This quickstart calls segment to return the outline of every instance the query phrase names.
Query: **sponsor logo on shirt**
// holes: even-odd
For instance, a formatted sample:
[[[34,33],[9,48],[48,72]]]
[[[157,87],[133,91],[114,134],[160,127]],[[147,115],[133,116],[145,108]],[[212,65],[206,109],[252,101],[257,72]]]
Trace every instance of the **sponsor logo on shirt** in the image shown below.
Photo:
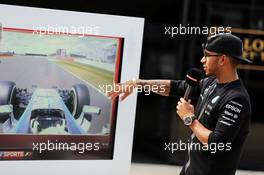
[[[221,96],[217,96],[213,98],[211,102],[212,102],[213,105],[216,101],[217,103],[217,101],[220,97]]]
[[[213,108],[209,103],[207,107],[209,110],[212,110]]]
[[[232,116],[235,115],[230,112],[225,110],[224,113],[225,114],[231,116]]]
[[[229,110],[233,111],[237,113],[240,113],[241,111],[242,110],[237,107],[229,104],[226,104],[225,108],[227,109],[231,109]]]

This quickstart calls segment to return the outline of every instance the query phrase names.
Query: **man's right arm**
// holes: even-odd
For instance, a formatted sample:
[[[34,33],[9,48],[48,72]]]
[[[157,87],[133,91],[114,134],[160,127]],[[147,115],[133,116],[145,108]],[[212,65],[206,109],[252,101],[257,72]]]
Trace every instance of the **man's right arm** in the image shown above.
[[[123,83],[119,83],[114,85],[115,87],[111,92],[107,92],[107,96],[113,99],[122,94],[122,95],[120,98],[121,101],[125,99],[125,98],[133,93],[134,89],[139,88],[144,88],[144,90],[152,91],[153,92],[163,96],[169,96],[170,94],[171,84],[171,80],[148,80],[138,79],[136,80],[130,80]]]
[[[134,82],[137,88],[138,87],[140,86],[155,93],[163,96],[169,96],[170,92],[171,84],[171,80],[147,80],[137,79],[139,80],[135,80],[135,82]]]

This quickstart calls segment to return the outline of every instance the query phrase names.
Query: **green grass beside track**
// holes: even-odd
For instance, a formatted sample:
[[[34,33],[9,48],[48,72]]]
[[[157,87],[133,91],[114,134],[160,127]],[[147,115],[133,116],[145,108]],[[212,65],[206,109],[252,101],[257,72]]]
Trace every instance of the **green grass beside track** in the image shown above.
[[[54,62],[63,68],[69,71],[81,79],[86,81],[90,83],[99,89],[99,85],[106,85],[111,84],[112,86],[114,73],[113,72],[102,69],[85,64],[75,62],[64,60],[61,60]]]

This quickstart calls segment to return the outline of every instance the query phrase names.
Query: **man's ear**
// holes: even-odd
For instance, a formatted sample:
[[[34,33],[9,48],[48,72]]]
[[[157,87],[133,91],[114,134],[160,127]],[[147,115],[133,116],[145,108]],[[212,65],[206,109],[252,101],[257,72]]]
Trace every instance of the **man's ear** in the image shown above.
[[[222,66],[226,65],[228,61],[228,59],[226,55],[221,55],[223,56],[220,56],[219,60],[219,64]]]

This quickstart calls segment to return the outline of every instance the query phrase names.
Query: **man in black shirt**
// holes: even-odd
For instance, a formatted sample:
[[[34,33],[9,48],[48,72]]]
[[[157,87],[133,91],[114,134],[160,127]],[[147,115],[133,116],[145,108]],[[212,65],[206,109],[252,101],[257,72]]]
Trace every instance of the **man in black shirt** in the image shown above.
[[[204,56],[201,60],[205,73],[208,77],[201,80],[198,87],[194,89],[193,97],[198,97],[198,101],[195,110],[191,102],[181,98],[176,107],[177,113],[182,120],[184,124],[188,126],[192,131],[192,133],[184,165],[180,175],[234,175],[238,164],[243,144],[248,134],[251,116],[251,108],[249,96],[237,73],[237,67],[240,61],[250,61],[242,58],[242,41],[237,37],[231,34],[218,34],[208,38],[204,46]],[[164,96],[183,95],[187,86],[186,82],[182,80],[131,80],[119,85],[127,88],[119,88],[119,91],[113,91],[107,94],[113,98],[123,93],[120,100],[124,99],[133,92],[133,88],[148,85],[148,88],[154,92]],[[156,86],[155,91],[152,87]],[[133,86],[132,90],[129,86]]]

